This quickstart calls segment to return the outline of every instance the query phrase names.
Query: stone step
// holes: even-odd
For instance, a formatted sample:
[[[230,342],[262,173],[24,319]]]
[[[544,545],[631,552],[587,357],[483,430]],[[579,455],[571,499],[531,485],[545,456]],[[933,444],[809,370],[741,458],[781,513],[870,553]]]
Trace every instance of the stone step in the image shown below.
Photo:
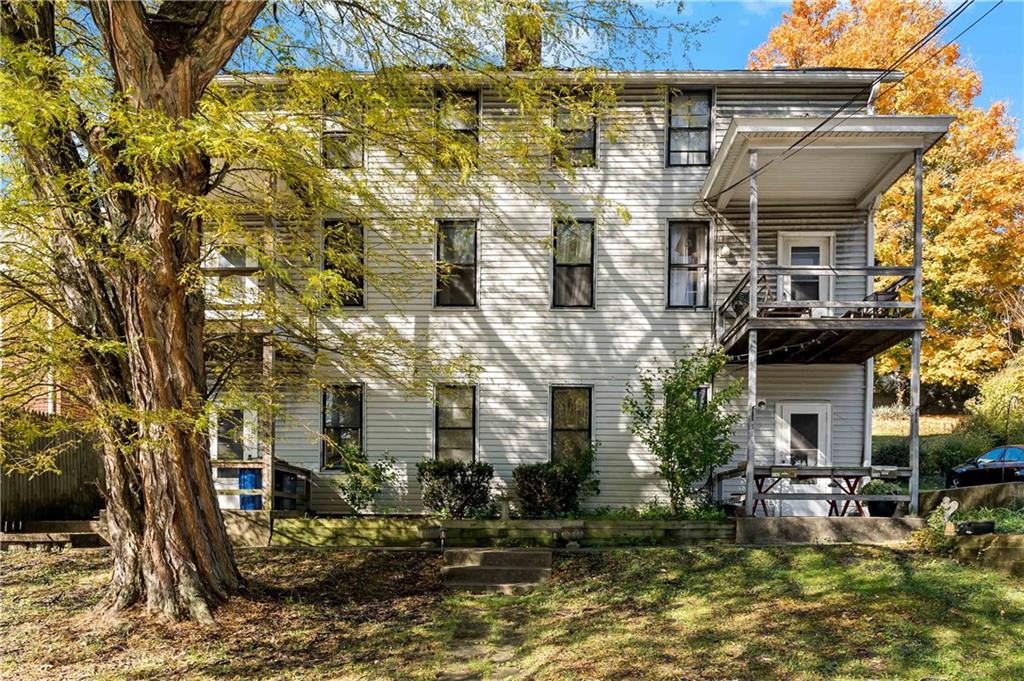
[[[550,568],[552,564],[552,553],[548,550],[539,550],[521,549],[517,550],[495,549],[449,549],[444,552],[444,561],[447,566],[472,566]]]
[[[459,566],[443,566],[441,570],[445,583],[451,586],[460,586],[468,584],[498,585],[503,584],[536,584],[547,580],[550,576],[551,568],[526,567],[462,566]]]

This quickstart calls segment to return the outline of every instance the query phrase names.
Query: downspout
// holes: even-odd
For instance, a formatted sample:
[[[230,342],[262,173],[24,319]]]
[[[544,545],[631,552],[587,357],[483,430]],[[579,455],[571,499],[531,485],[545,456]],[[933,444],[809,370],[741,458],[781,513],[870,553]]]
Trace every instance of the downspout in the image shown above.
[[[876,109],[875,104],[880,91],[881,82],[876,80],[871,89],[868,98],[866,107],[868,115],[876,115]]]
[[[862,466],[870,467],[872,462],[873,413],[874,357],[867,359],[864,366],[865,370],[864,416]],[[868,267],[875,266],[874,244],[875,240],[875,214],[880,206],[881,195],[875,197],[870,205],[866,223],[866,262]],[[865,295],[869,295],[874,289],[874,276],[868,275],[865,280]],[[877,93],[877,84],[872,90],[872,95],[869,101],[869,107],[873,110],[873,101]]]

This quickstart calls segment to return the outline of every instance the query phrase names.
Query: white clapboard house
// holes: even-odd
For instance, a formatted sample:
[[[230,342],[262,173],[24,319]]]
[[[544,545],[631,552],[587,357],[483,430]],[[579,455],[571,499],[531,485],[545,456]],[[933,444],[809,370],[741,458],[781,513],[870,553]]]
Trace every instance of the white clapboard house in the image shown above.
[[[880,195],[905,173],[920,172],[921,155],[945,134],[949,117],[874,115],[873,97],[900,75],[852,68],[760,71],[634,71],[609,74],[618,91],[613,140],[599,119],[580,138],[579,196],[599,196],[628,210],[629,220],[580,200],[574,208],[575,226],[566,225],[529,197],[511,194],[484,213],[465,207],[437,211],[439,246],[410,251],[456,264],[460,276],[429,284],[400,302],[368,286],[344,320],[323,320],[323,329],[361,319],[382,320],[408,334],[427,328],[434,343],[467,349],[482,369],[475,385],[436,386],[436,399],[412,395],[374,378],[338,376],[335,387],[293,385],[272,424],[260,429],[256,415],[238,412],[225,419],[243,428],[211,427],[212,456],[243,464],[220,463],[218,484],[233,489],[248,465],[272,475],[270,460],[310,471],[310,510],[323,514],[347,511],[328,479],[338,474],[323,447],[324,436],[356,440],[374,457],[387,453],[400,463],[401,489],[382,502],[393,508],[420,510],[415,463],[430,456],[482,460],[494,465],[496,489],[506,488],[517,464],[550,460],[553,448],[600,441],[596,462],[602,489],[591,506],[632,506],[664,497],[655,460],[631,434],[621,407],[627,382],[636,378],[636,367],[710,344],[722,345],[735,360],[725,373],[748,385],[736,408],[746,414],[735,433],[734,467],[716,490],[723,498],[745,492],[749,511],[824,513],[826,503],[806,498],[836,490],[831,481],[789,479],[783,468],[843,468],[861,480],[871,466],[872,357],[902,341],[912,341],[917,369],[921,334],[921,218],[907,227],[909,268],[874,262],[873,211]],[[479,130],[506,111],[506,102],[484,86],[470,97]],[[257,295],[251,275],[254,264],[229,253],[215,266],[218,276],[238,275],[244,295]],[[385,157],[368,147],[337,172],[371,172]],[[228,505],[257,508],[270,497],[226,497]],[[276,481],[286,509],[294,480]],[[384,247],[372,224],[363,231],[372,248]],[[796,493],[789,502],[774,497],[781,492]],[[915,414],[919,384],[914,375]]]

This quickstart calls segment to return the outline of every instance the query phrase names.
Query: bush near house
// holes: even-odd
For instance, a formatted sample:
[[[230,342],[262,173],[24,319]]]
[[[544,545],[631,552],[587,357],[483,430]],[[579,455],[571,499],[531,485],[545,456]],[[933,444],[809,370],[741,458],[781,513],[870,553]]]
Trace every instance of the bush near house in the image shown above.
[[[423,503],[426,508],[441,515],[454,518],[474,517],[491,514],[490,482],[493,476],[493,468],[490,464],[482,462],[465,462],[449,460],[424,460],[417,464],[418,472],[417,476],[422,492]]]
[[[575,460],[526,464],[518,466],[513,472],[514,490],[520,514],[525,517],[557,517],[580,514],[582,501],[588,496],[596,495],[599,491],[599,481],[593,469],[593,461],[599,443],[595,442]]]

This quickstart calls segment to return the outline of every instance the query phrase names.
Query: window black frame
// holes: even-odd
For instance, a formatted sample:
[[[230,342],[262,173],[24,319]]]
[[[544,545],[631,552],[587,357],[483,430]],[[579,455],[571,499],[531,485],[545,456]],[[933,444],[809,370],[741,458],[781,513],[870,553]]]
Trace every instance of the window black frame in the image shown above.
[[[556,428],[555,419],[555,393],[560,390],[585,390],[588,396],[587,423],[586,433],[588,447],[593,441],[594,391],[592,385],[551,385],[549,391],[549,462],[555,462],[555,438],[556,432],[584,432],[584,429],[576,428]]]
[[[710,305],[711,294],[710,263],[711,227],[710,223],[698,220],[681,220],[668,220],[666,234],[666,308],[673,310],[695,310],[708,309]],[[672,230],[674,225],[685,225],[702,227],[705,231],[705,237],[704,262],[695,265],[687,264],[673,264],[672,259]],[[696,304],[696,297],[694,305],[680,305],[672,303],[672,271],[700,271],[702,268],[704,273],[704,299],[702,304]]]
[[[595,219],[574,219],[572,220],[554,220],[552,230],[553,241],[552,256],[552,276],[551,305],[552,309],[596,309],[596,233],[597,225]],[[558,229],[560,225],[571,225],[573,224],[587,224],[591,225],[590,244],[590,259],[588,264],[560,264],[557,259],[558,249]],[[590,268],[590,303],[582,305],[573,305],[561,304],[557,303],[558,281],[558,273],[560,269],[575,269],[578,268]]]
[[[442,126],[441,115],[442,106],[446,99],[457,97],[471,98],[475,101],[474,112],[474,120],[475,124],[471,131],[472,135],[474,154],[474,159],[478,161],[480,150],[480,137],[482,118],[482,93],[480,89],[461,89],[451,90],[439,88],[434,91],[434,106],[435,126],[439,129],[443,128],[456,137],[469,137],[470,131]],[[435,151],[438,165],[446,169],[452,169],[450,164],[441,163],[440,154],[440,140],[437,140]]]
[[[479,220],[471,218],[448,218],[436,220],[435,250],[434,308],[477,308],[479,299],[478,284],[479,242]],[[443,234],[443,229],[446,224],[458,224],[461,223],[471,223],[473,227],[473,263],[469,265],[461,263],[451,263],[442,259],[441,253]],[[448,282],[452,281],[456,272],[472,268],[473,296],[472,302],[467,304],[453,304],[440,302],[440,297],[442,286],[441,278],[438,272],[438,266],[445,262],[449,266]]]
[[[670,88],[667,93],[666,108],[665,167],[706,167],[712,164],[712,131],[714,127],[714,113],[715,94],[713,89],[685,88]],[[674,94],[705,94],[708,99],[708,127],[672,127],[672,99]],[[673,132],[692,131],[706,131],[708,142],[706,150],[706,163],[672,163],[671,156],[673,152],[671,142]],[[686,149],[686,154],[694,151]]]
[[[478,408],[477,399],[477,384],[440,384],[435,387],[433,456],[434,460],[439,460],[439,434],[440,430],[453,431],[470,431],[472,436],[472,462],[477,462],[477,412]],[[470,389],[472,394],[472,418],[470,427],[440,427],[439,412],[440,407],[437,397],[437,390],[442,389]]]
[[[567,146],[553,151],[551,160],[553,165],[563,164],[573,168],[599,168],[598,151],[600,129],[598,115],[588,117],[591,123],[593,132],[590,148],[575,146]],[[565,111],[556,110],[554,114],[554,125],[558,130],[560,136],[563,140],[587,131],[587,128],[573,127],[563,127],[561,117]],[[586,151],[590,153],[590,163],[578,163],[573,152]]]
[[[364,449],[365,425],[365,386],[360,383],[348,383],[346,384],[337,384],[324,387],[321,391],[321,445],[320,470],[341,470],[339,465],[328,465],[327,451],[328,445],[336,440],[328,437],[328,431],[358,431],[358,441],[360,449]],[[358,395],[358,406],[359,426],[327,426],[327,402],[328,392],[343,389],[351,390]]]
[[[359,251],[358,255],[360,270],[357,275],[343,274],[341,275],[358,289],[358,299],[350,298],[351,302],[346,301],[341,303],[343,308],[356,308],[360,309],[365,307],[365,273],[364,273],[366,254],[365,227],[363,223],[357,220],[349,220],[337,218],[326,218],[321,221],[321,266],[323,271],[338,269],[336,265],[328,261],[327,254],[327,231],[329,225],[344,225],[358,230],[358,241]]]

